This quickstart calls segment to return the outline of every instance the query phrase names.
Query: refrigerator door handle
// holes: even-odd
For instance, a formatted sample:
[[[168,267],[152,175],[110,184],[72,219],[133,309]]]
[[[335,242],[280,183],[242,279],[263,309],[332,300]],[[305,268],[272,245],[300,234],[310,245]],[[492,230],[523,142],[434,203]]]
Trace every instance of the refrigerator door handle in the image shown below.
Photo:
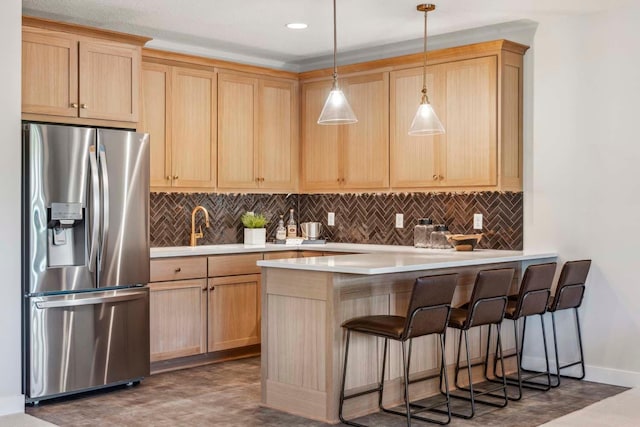
[[[145,298],[147,294],[143,293],[134,293],[136,294],[131,294],[116,296],[92,297],[87,298],[52,301],[40,301],[35,303],[36,308],[41,309],[58,308],[91,305],[128,301]]]
[[[92,207],[91,211],[92,219],[91,238],[89,258],[88,267],[89,271],[93,272],[95,263],[97,256],[98,241],[99,235],[98,236],[100,226],[99,221],[100,220],[99,216],[100,198],[98,168],[95,150],[95,146],[90,146],[89,151],[89,160],[91,172],[91,195]]]
[[[100,254],[101,254],[99,269],[102,270],[105,257],[105,250],[108,238],[109,226],[109,181],[106,156],[104,146],[100,144],[99,149],[99,154],[101,171],[102,183],[102,225],[101,248]]]

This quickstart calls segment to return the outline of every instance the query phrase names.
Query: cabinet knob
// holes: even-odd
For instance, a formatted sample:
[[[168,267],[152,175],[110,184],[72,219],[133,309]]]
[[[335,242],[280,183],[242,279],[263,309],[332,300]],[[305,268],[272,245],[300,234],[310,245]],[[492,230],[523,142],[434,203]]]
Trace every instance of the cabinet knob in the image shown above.
[[[211,286],[209,289],[213,291],[214,289],[215,291],[215,286]]]
[[[261,177],[260,180],[260,182],[264,182],[264,177]]]
[[[181,272],[181,267],[175,268],[175,273],[177,273]]]
[[[434,181],[438,180],[438,175],[435,175],[434,173],[433,178]]]
[[[81,108],[84,109],[88,109],[88,105],[86,104],[81,104]]]
[[[167,175],[166,178],[166,180],[170,180],[171,178],[171,176]]]
[[[78,104],[76,103],[72,103],[71,106],[72,108],[76,108],[76,109],[78,108]]]
[[[172,178],[175,180],[179,179],[180,178],[176,175],[175,174]]]
[[[260,182],[260,178],[258,177],[256,177],[255,180],[256,182]]]
[[[440,175],[439,174],[439,178],[438,176],[439,180],[444,180],[444,176]]]

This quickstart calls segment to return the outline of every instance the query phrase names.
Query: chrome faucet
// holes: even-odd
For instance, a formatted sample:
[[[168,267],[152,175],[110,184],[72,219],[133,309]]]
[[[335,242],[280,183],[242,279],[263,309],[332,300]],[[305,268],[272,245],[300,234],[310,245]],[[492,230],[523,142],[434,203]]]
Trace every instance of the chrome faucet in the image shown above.
[[[205,224],[208,229],[210,226],[208,211],[204,207],[199,205],[194,208],[192,212],[191,227],[190,246],[196,246],[197,240],[198,239],[203,237],[202,227],[200,225],[198,234],[195,231],[195,217],[198,210],[203,210],[205,217]]]

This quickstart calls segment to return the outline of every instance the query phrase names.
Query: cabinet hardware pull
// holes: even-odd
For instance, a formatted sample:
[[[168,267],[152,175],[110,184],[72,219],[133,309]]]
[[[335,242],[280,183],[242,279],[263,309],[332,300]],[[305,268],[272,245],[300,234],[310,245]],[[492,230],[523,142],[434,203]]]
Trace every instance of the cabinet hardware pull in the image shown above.
[[[171,176],[167,175],[166,178],[166,180],[170,180],[171,178]]]
[[[210,289],[211,290],[215,290],[215,286],[211,286]]]
[[[82,104],[81,107],[83,109],[88,109],[88,105],[86,104]]]
[[[434,182],[436,180],[438,180],[438,176],[434,174],[433,177]]]
[[[176,175],[174,175],[173,178],[175,180],[177,180],[179,177]]]
[[[78,104],[76,103],[72,103],[71,106],[73,108],[78,108]]]
[[[175,273],[177,273],[181,272],[181,267],[175,268]]]
[[[444,180],[444,176],[440,175],[439,176],[439,180]]]

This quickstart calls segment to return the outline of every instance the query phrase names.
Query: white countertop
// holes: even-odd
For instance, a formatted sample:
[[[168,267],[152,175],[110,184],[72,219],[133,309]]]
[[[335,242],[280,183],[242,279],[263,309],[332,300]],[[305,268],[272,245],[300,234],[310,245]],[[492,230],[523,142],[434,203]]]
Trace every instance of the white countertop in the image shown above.
[[[382,245],[364,244],[334,243],[329,243],[318,245],[307,244],[295,245],[274,244],[268,243],[264,247],[248,246],[241,244],[226,244],[214,245],[167,247],[161,247],[151,248],[150,253],[150,258],[212,255],[235,254],[245,253],[305,250],[331,252],[384,253],[400,253],[421,254],[438,253],[443,251],[431,249],[422,249],[409,246]]]
[[[470,252],[459,252],[452,250],[431,250],[427,253],[420,254],[396,252],[359,254],[349,255],[257,261],[257,264],[262,267],[266,267],[314,271],[371,275],[456,267],[518,261],[549,259],[555,259],[558,255],[553,252],[535,252],[488,250],[477,250]]]
[[[300,250],[335,252],[335,256],[265,260],[256,262],[262,267],[358,274],[381,274],[433,269],[529,260],[552,259],[557,257],[557,253],[549,251],[530,252],[481,249],[470,252],[459,252],[452,249],[443,250],[414,248],[410,246],[378,245],[338,243],[329,243],[322,245],[284,245],[268,244],[264,247],[246,247],[242,244],[236,244],[151,248],[151,258],[215,255]],[[340,252],[357,253],[349,255],[340,255]]]

